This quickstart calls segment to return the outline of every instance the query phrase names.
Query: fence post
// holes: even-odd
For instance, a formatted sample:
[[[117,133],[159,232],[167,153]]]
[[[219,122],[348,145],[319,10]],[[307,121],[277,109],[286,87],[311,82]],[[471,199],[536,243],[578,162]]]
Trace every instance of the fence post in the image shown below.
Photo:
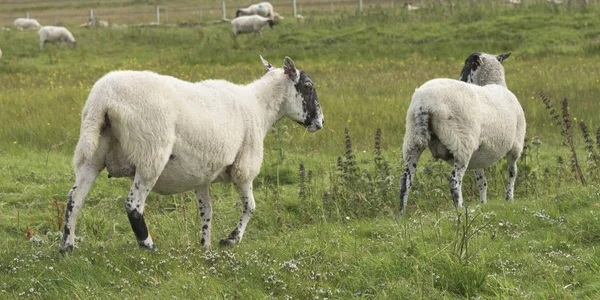
[[[330,1],[331,11],[332,14],[334,11],[334,6],[333,1]]]
[[[95,18],[93,13],[93,9],[90,9],[89,14],[89,18],[88,23],[89,25],[94,26],[95,24]]]
[[[225,1],[222,1],[222,20],[225,20],[226,18],[226,8]]]
[[[200,22],[202,22],[203,16],[203,10],[201,7],[199,13],[200,18]]]
[[[29,12],[26,12],[26,18],[29,19]]]
[[[362,0],[358,0],[358,9],[361,14],[363,10],[363,5]]]
[[[297,16],[296,4],[296,0],[292,0],[293,8],[293,17],[296,18]]]
[[[168,7],[166,7],[165,10],[165,24],[169,23],[168,22]]]
[[[159,6],[156,6],[156,23],[159,24],[160,24],[160,11]]]

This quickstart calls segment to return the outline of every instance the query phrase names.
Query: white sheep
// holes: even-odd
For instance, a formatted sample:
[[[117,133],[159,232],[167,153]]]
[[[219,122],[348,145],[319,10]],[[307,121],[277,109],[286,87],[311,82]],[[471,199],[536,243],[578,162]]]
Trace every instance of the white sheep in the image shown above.
[[[139,245],[152,250],[153,244],[144,220],[145,201],[150,190],[165,196],[194,189],[199,204],[200,214],[203,223],[201,245],[210,247],[212,211],[209,187],[213,182],[233,182],[241,198],[243,213],[235,229],[219,243],[226,246],[239,243],[255,208],[252,186],[253,179],[258,175],[262,164],[264,139],[269,130],[276,121],[286,116],[306,127],[311,133],[321,129],[324,121],[314,84],[306,72],[297,69],[289,57],[284,58],[284,68],[275,68],[261,57],[267,73],[259,79],[247,85],[238,85],[222,80],[209,80],[197,83],[192,83],[146,71],[119,71],[109,73],[95,83],[83,109],[80,136],[73,159],[76,182],[68,194],[63,240],[61,250],[72,251],[77,216],[82,207],[84,199],[97,176],[105,167],[111,177],[128,177],[133,179],[130,191],[125,201],[125,208]]]
[[[256,15],[249,16],[244,16],[238,17],[231,21],[234,37],[242,33],[249,33],[253,32],[260,35],[262,38],[262,32],[261,32],[264,27],[268,25],[272,28],[274,27],[274,21],[271,19],[263,17]]]
[[[467,58],[459,80],[447,79],[436,79],[428,81],[414,92],[406,117],[406,128],[403,146],[403,156],[405,167],[401,180],[399,211],[399,216],[406,205],[419,158],[422,153],[428,146],[434,158],[440,158],[452,164],[454,168],[449,184],[456,209],[462,207],[463,198],[461,189],[463,176],[467,169],[474,169],[482,203],[486,203],[487,182],[483,170],[505,156],[507,157],[509,176],[505,200],[512,201],[517,170],[516,162],[523,149],[526,125],[523,109],[515,96],[506,86],[502,61],[509,57],[510,53],[494,56],[476,51]]]
[[[71,44],[74,49],[76,47],[77,43],[70,31],[64,27],[54,26],[44,26],[38,31],[38,35],[40,39],[40,49],[43,49],[45,47],[45,43],[57,43],[55,42],[65,43],[67,42]]]
[[[412,3],[405,2],[404,5],[405,8],[409,11],[413,11],[419,9],[419,7],[416,7],[412,5]]]
[[[236,11],[236,18],[241,16],[256,15],[257,15],[268,18],[273,19],[274,16],[273,11],[273,7],[271,3],[267,2],[262,2],[257,4],[253,4],[246,8],[241,8]]]
[[[17,30],[32,29],[37,29],[41,27],[40,23],[37,20],[33,19],[21,18],[17,18],[13,23]]]

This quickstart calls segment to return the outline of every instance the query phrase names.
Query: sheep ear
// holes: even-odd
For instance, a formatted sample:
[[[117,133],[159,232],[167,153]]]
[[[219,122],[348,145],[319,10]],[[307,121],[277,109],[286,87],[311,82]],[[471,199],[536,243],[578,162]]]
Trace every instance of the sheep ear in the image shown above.
[[[261,54],[260,58],[266,70],[266,72],[270,71],[271,70],[275,68],[267,61],[262,57],[262,56]]]
[[[503,54],[499,55],[496,57],[499,62],[501,63],[508,58],[511,54],[511,52],[510,52]]]
[[[291,58],[286,56],[284,60],[284,64],[283,68],[284,70],[284,74],[288,75],[291,80],[295,82],[296,82],[297,78],[297,71],[294,63]]]

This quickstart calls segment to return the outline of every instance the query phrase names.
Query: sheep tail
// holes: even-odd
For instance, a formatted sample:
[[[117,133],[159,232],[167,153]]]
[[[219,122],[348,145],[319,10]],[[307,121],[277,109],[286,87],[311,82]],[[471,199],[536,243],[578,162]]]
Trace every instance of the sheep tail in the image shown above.
[[[88,110],[86,106],[82,115],[82,122],[80,132],[80,137],[75,152],[73,160],[73,166],[76,171],[83,163],[84,160],[92,158],[97,151],[101,135],[102,130],[110,126],[106,107],[95,105],[91,105]]]
[[[420,148],[424,148],[428,146],[431,137],[429,129],[429,120],[430,114],[423,106],[419,106],[415,113],[414,141],[415,145]]]

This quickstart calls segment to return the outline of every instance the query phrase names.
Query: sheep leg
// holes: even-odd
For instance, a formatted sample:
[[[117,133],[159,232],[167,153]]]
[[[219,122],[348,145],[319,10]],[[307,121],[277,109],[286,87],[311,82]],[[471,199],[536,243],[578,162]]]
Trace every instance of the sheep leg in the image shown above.
[[[467,168],[468,163],[461,163],[456,161],[455,159],[453,172],[449,182],[451,193],[453,197],[456,209],[461,209],[463,205],[462,188],[462,181]]]
[[[404,208],[407,204],[408,199],[410,190],[416,170],[417,164],[421,154],[424,150],[424,148],[414,148],[403,154],[404,158],[405,166],[400,182],[400,197],[399,206],[398,217],[400,217]]]
[[[508,155],[507,157],[508,173],[509,176],[506,191],[506,200],[508,201],[513,201],[515,180],[517,175],[517,157],[512,155]]]
[[[200,216],[202,220],[202,233],[201,244],[206,248],[210,248],[211,242],[211,229],[212,209],[211,200],[209,192],[209,185],[205,186],[201,186],[195,190],[195,194],[197,198],[200,212]]]
[[[242,184],[236,185],[238,193],[241,199],[243,207],[243,212],[237,226],[230,234],[227,238],[220,241],[220,246],[232,246],[241,242],[245,229],[250,219],[254,212],[255,208],[255,203],[252,190],[252,181]]]
[[[474,172],[477,179],[477,184],[480,196],[480,202],[484,204],[487,203],[487,197],[486,199],[487,189],[487,181],[485,176],[484,169],[475,169]]]
[[[130,224],[140,247],[145,248],[150,250],[154,248],[153,242],[146,225],[144,215],[145,201],[148,195],[158,178],[158,175],[150,179],[146,178],[142,178],[138,170],[135,175],[134,180],[129,193],[125,201],[125,209],[127,213]]]
[[[60,248],[60,252],[72,252],[74,245],[74,236],[76,225],[76,219],[83,206],[84,199],[92,187],[95,180],[104,167],[102,163],[95,163],[87,159],[76,171],[76,182],[68,193],[67,198],[67,205],[65,211],[65,217],[62,243]]]

